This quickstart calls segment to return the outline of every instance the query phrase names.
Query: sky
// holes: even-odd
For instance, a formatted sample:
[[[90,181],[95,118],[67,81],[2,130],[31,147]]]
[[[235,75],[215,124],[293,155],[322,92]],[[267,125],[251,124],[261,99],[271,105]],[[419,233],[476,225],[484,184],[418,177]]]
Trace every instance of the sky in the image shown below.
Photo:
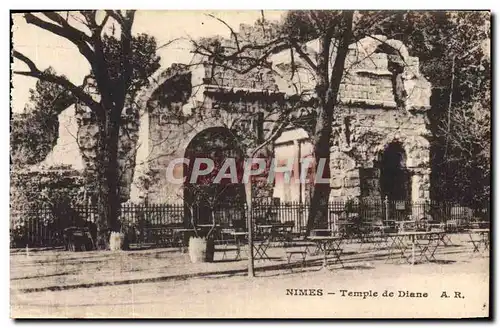
[[[185,38],[159,50],[158,53],[161,57],[162,68],[166,68],[175,62],[189,62],[191,56],[189,52],[189,44],[185,39],[222,35],[229,37],[230,33],[228,28],[218,21],[206,14],[211,14],[227,22],[231,27],[237,31],[240,24],[252,24],[261,17],[261,11],[137,11],[133,27],[133,33],[146,33],[155,37],[159,46],[178,38]],[[81,84],[83,77],[90,71],[90,66],[72,43],[47,31],[26,23],[21,13],[13,16],[13,45],[15,49],[28,57],[42,70],[52,66],[57,73],[65,75],[75,84]],[[29,98],[29,89],[34,87],[36,79],[13,74],[12,111],[21,112]],[[266,11],[264,13],[266,19],[277,20],[283,15],[284,11]],[[26,64],[16,60],[12,66],[13,70],[27,70]]]

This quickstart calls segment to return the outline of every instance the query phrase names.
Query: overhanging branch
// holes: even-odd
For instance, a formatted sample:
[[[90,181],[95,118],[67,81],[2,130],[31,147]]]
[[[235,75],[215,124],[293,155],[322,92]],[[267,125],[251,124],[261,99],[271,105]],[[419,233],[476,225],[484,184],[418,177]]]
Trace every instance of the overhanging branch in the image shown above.
[[[43,14],[48,18],[58,24],[69,33],[74,34],[74,36],[77,36],[83,40],[87,42],[90,42],[90,37],[83,32],[77,29],[70,25],[66,19],[65,19],[60,15],[54,12],[44,12]]]
[[[206,15],[217,20],[226,26],[230,31],[232,36],[234,37],[237,49],[239,51],[241,50],[240,47],[237,35],[233,29],[232,29],[230,25],[223,20],[211,14]]]
[[[317,66],[307,54],[302,50],[300,46],[295,40],[291,39],[290,42],[293,47],[302,59],[305,60],[308,65],[315,71],[317,71]]]
[[[24,55],[18,51],[14,50],[12,55],[26,64],[31,71],[14,71],[13,73],[15,74],[37,78],[45,81],[54,83],[61,86],[73,94],[77,98],[81,101],[85,103],[88,107],[94,110],[100,106],[97,102],[93,100],[91,96],[84,92],[82,88],[75,85],[66,78],[62,76],[51,74],[46,73],[38,69],[34,62]]]
[[[24,16],[27,23],[38,27],[53,33],[66,39],[76,45],[81,53],[82,53],[89,62],[91,62],[93,58],[93,52],[88,43],[91,38],[84,33],[69,25],[59,14],[54,14],[58,16],[64,21],[65,25],[61,26],[45,21],[34,15],[27,12]],[[46,16],[50,18],[50,13],[45,13]],[[53,20],[58,20],[58,18],[52,17]]]

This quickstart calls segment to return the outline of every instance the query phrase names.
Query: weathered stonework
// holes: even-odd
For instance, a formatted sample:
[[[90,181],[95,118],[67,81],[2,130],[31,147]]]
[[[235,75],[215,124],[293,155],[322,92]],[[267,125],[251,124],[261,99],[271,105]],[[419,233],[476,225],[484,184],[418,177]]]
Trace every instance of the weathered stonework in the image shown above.
[[[273,130],[280,122],[279,109],[285,99],[307,90],[314,90],[314,79],[306,69],[290,76],[286,70],[290,67],[290,51],[271,56],[272,69],[280,72],[280,77],[267,71],[256,71],[244,76],[209,65],[188,66],[175,64],[151,77],[149,86],[136,96],[134,109],[125,113],[125,128],[120,133],[121,199],[136,202],[147,199],[151,202],[182,202],[182,185],[166,182],[166,171],[171,160],[184,156],[187,145],[199,133],[209,128],[218,127],[231,130],[247,157],[260,141],[270,138]],[[394,54],[381,50],[381,42],[368,37],[351,46],[345,65],[346,72],[340,85],[339,104],[336,110],[331,147],[331,200],[339,200],[360,197],[366,183],[365,170],[376,167],[379,156],[390,143],[397,142],[403,148],[405,155],[405,167],[410,175],[411,200],[417,201],[429,199],[429,132],[426,122],[426,112],[430,107],[430,84],[420,75],[418,58],[411,57],[402,43],[377,35],[377,39],[397,48],[403,58],[394,58]],[[58,140],[58,144],[74,144],[74,152],[82,155],[87,170],[95,170],[96,143],[98,131],[90,112],[80,107],[75,111],[79,129],[71,132],[71,140]],[[265,183],[259,186],[254,185],[253,195],[261,198],[291,194],[290,200],[307,201],[312,185],[279,187]],[[303,128],[306,136],[298,133],[295,140],[288,137],[286,142],[300,148],[297,144],[307,145],[307,132],[311,136],[314,106],[298,107],[293,114],[305,118],[293,128]],[[407,96],[399,110],[395,100],[394,85],[399,83]],[[260,155],[268,158],[278,153],[283,145],[268,143]],[[260,114],[264,115],[262,136],[258,135],[254,126]],[[308,48],[318,50],[318,42],[310,41]],[[60,159],[69,159],[61,153],[52,157]],[[286,156],[294,156],[297,152],[293,150]],[[69,126],[68,122],[61,121],[61,125]],[[300,90],[295,88],[300,80]],[[69,164],[63,161],[53,164]],[[73,141],[76,134],[78,145]]]
[[[427,200],[429,196],[429,132],[426,122],[426,111],[430,106],[430,85],[419,73],[418,58],[410,57],[407,50],[399,41],[390,40],[386,42],[398,48],[403,57],[400,61],[403,69],[400,74],[389,66],[394,64],[393,55],[376,51],[381,43],[376,40],[360,40],[361,47],[352,46],[346,61],[346,73],[340,86],[339,103],[335,118],[331,152],[331,200],[345,200],[361,196],[362,182],[360,170],[374,168],[381,154],[388,145],[395,142],[401,144],[405,154],[405,167],[411,175],[411,201]],[[183,158],[187,146],[196,135],[208,128],[219,127],[231,130],[246,155],[257,143],[258,137],[251,128],[258,112],[267,115],[263,125],[266,139],[279,121],[279,115],[269,113],[270,103],[279,104],[285,94],[292,94],[289,84],[275,78],[267,72],[242,77],[223,69],[213,69],[209,66],[192,68],[176,65],[161,73],[153,87],[142,96],[143,107],[148,109],[141,122],[147,125],[140,137],[147,146],[147,150],[138,162],[147,162],[147,166],[159,172],[148,191],[148,199],[152,202],[182,202],[182,184],[173,184],[166,179],[167,166],[173,159]],[[407,97],[397,105],[394,89],[396,77],[401,82],[399,86]],[[273,185],[263,185],[253,191],[254,195],[272,196]],[[297,109],[297,115],[308,115],[310,109],[305,110]],[[166,95],[158,97],[158,90],[162,88],[168,91]],[[173,80],[177,81],[176,88],[165,88]],[[269,157],[273,150],[273,143],[266,147]],[[137,189],[132,196],[133,200],[140,193]],[[280,65],[278,56],[274,64]],[[302,81],[313,81],[302,77]],[[180,82],[186,89],[178,87]],[[140,164],[135,171],[141,171]],[[195,92],[193,86],[198,86]]]
[[[359,183],[359,168],[373,168],[380,154],[386,146],[393,142],[398,142],[402,144],[406,154],[406,166],[414,175],[419,176],[414,184],[418,188],[428,188],[428,173],[426,168],[430,167],[428,132],[423,114],[413,114],[399,111],[380,109],[346,108],[338,121],[350,123],[341,125],[339,136],[339,145],[332,148],[332,158],[336,159],[331,161],[332,180],[339,180],[332,183],[332,190],[331,197],[335,199],[342,198],[356,197],[360,196]],[[428,199],[428,194],[419,193],[413,200],[419,200]],[[340,187],[340,180],[344,181]]]
[[[119,134],[118,159],[120,178],[120,199],[124,202],[130,198],[130,191],[133,178],[136,159],[137,142],[139,137],[138,133],[140,120],[138,109],[134,107],[131,107],[126,109],[122,115],[122,125]],[[86,107],[77,105],[75,113],[78,125],[77,138],[80,151],[82,155],[84,168],[88,174],[93,175],[97,168],[97,149],[99,137],[99,129],[94,114]]]
[[[193,138],[201,132],[209,128],[219,127],[227,129],[229,126],[238,140],[243,152],[247,153],[251,146],[252,140],[243,139],[250,137],[246,132],[247,127],[238,124],[241,119],[241,114],[232,115],[225,113],[220,115],[218,110],[204,108],[198,113],[190,117],[184,122],[172,122],[173,118],[165,118],[162,114],[161,107],[149,114],[149,142],[150,148],[148,165],[155,168],[159,171],[158,180],[151,187],[149,191],[149,202],[181,202],[183,198],[182,184],[178,184],[167,181],[167,167],[172,160],[185,157],[185,150]],[[268,197],[272,197],[272,190],[267,186],[261,184],[261,188],[254,190],[253,194],[264,198],[265,190],[268,190]],[[261,151],[258,155],[270,158],[272,153],[267,147]],[[205,103],[209,105],[213,103],[211,99],[205,99]],[[249,102],[248,106],[255,106]]]

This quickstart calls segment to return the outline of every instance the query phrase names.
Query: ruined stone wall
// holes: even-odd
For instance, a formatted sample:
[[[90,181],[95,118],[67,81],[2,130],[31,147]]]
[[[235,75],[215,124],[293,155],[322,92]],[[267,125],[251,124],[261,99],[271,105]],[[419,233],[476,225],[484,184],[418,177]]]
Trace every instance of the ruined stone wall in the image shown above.
[[[270,90],[277,91],[277,87],[275,79],[272,72],[266,69],[258,70],[253,70],[244,75],[239,74],[233,70],[229,70],[219,66],[214,66],[207,64],[204,66],[205,72],[205,76],[204,80],[205,84],[219,86],[219,87],[244,88],[258,90]]]
[[[426,112],[430,107],[430,84],[420,75],[418,58],[409,56],[405,47],[397,41],[390,40],[404,57],[396,59],[403,69],[398,81],[403,89],[404,107],[397,103],[394,90],[395,76],[393,55],[376,51],[380,43],[369,38],[351,46],[346,62],[346,71],[339,90],[339,114],[335,117],[330,166],[332,171],[331,186],[331,200],[342,200],[361,196],[360,168],[372,168],[379,154],[392,142],[400,142],[405,150],[407,168],[412,174],[411,182],[412,200],[423,200],[429,198],[429,131],[426,124]],[[149,201],[158,202],[182,201],[182,185],[173,185],[166,181],[166,168],[172,159],[182,157],[189,142],[198,133],[209,127],[225,127],[237,132],[243,149],[250,149],[255,136],[243,133],[250,128],[240,119],[248,113],[248,121],[256,113],[263,110],[260,101],[272,96],[279,86],[284,93],[283,82],[264,71],[241,76],[219,67],[204,66],[197,71],[181,68],[181,72],[193,71],[190,87],[202,84],[201,89],[191,93],[191,89],[180,98],[174,95],[172,99],[183,98],[176,103],[165,98],[162,102],[150,102],[151,107],[148,132],[149,141],[148,150],[151,168],[160,171],[149,191]],[[229,102],[223,99],[229,93],[244,93],[249,91],[254,92],[253,98],[246,94],[247,98]],[[186,114],[187,120],[175,122],[166,114],[180,111]],[[276,115],[268,117],[264,125],[267,132],[278,121]],[[265,185],[253,194],[272,194],[272,186]],[[165,75],[170,78],[176,73],[173,69]],[[303,79],[305,88],[312,79]],[[165,88],[171,90],[178,88],[176,84]],[[272,154],[272,144],[266,150],[268,154]],[[208,97],[207,90],[212,90]]]
[[[343,115],[338,118],[335,131],[337,143],[332,148],[330,167],[332,171],[331,191],[331,198],[336,200],[357,197],[361,194],[360,168],[373,168],[381,152],[392,142],[400,142],[405,150],[407,167],[416,177],[412,184],[412,191],[415,187],[418,191],[412,196],[412,200],[427,199],[429,187],[429,152],[430,146],[427,138],[431,136],[426,126],[425,113],[410,113],[394,110],[358,108],[354,107],[343,109]]]
[[[249,126],[240,124],[244,115],[240,113],[228,113],[223,110],[203,107],[199,109],[198,115],[191,116],[185,121],[172,122],[172,118],[164,117],[163,113],[165,108],[158,107],[149,117],[149,167],[158,172],[157,176],[148,193],[148,201],[155,203],[161,203],[165,202],[176,203],[182,202],[182,184],[178,184],[167,181],[167,168],[173,159],[184,158],[186,149],[190,142],[197,134],[209,128],[218,127],[229,129],[233,132],[243,154],[247,153],[248,149],[256,144],[245,138],[254,135],[248,131]],[[253,186],[253,195],[260,197],[272,197],[272,187],[260,182],[257,186]],[[268,158],[272,157],[272,143],[260,151],[257,155]],[[213,100],[206,98],[205,103],[207,107],[211,107]],[[259,106],[256,104],[247,104],[246,107]],[[181,178],[183,171],[179,166],[179,173]]]
[[[376,51],[380,43],[369,39],[361,42],[361,46],[352,44],[346,62],[346,72],[339,90],[340,114],[334,122],[333,142],[330,166],[332,171],[331,186],[331,200],[338,200],[359,197],[361,193],[361,184],[360,169],[373,168],[380,153],[392,142],[402,143],[406,156],[406,167],[412,176],[411,185],[413,201],[428,199],[430,166],[429,152],[430,146],[428,140],[430,134],[426,120],[426,112],[430,107],[431,85],[420,75],[418,58],[409,56],[405,46],[398,41],[388,40],[387,42],[399,50],[402,56],[399,60],[404,70],[401,77],[406,95],[403,109],[395,102],[394,73],[390,68],[392,58],[390,54]]]
[[[123,203],[130,199],[131,184],[133,179],[136,160],[136,156],[139,125],[139,113],[137,108],[130,107],[125,109],[122,115],[122,123],[119,134],[118,157],[119,170],[120,178],[119,182],[120,186],[120,198]],[[77,136],[78,144],[82,156],[84,169],[89,176],[96,176],[96,165],[98,165],[96,161],[98,148],[97,148],[99,137],[99,129],[94,115],[87,107],[78,105],[76,108],[75,114],[78,126]]]
[[[377,108],[396,108],[395,94],[392,83],[397,81],[398,87],[404,88],[396,94],[404,95],[404,109],[412,111],[419,110],[425,110],[429,108],[431,91],[430,84],[419,72],[419,58],[408,55],[408,49],[398,40],[388,40],[383,36],[376,36],[376,38],[367,37],[349,46],[349,51],[345,63],[344,73],[339,92],[339,101],[344,104],[363,108],[369,106]],[[308,70],[300,70],[292,74],[289,51],[284,51],[271,57],[274,69],[279,72],[281,77],[276,77],[276,82],[282,91],[292,95],[303,92],[307,93],[314,92],[316,84],[314,73]],[[385,52],[381,47],[383,41],[397,50],[398,56]],[[319,51],[319,44],[316,39],[307,44],[308,49]],[[296,56],[294,61],[307,66],[300,57]],[[333,51],[329,69],[333,68],[335,53]],[[395,65],[401,69],[401,74],[396,74]],[[309,54],[313,56],[314,51]]]
[[[363,48],[352,46],[347,56],[345,65],[346,71],[339,89],[339,96],[340,100],[343,104],[362,105],[359,107],[364,107],[371,106],[381,108],[396,108],[392,79],[394,73],[390,71],[388,65],[392,56],[382,53],[371,53],[367,55],[366,51],[375,51],[377,44],[372,43]],[[419,61],[417,57],[407,56],[402,63],[404,70],[402,77],[405,90],[407,94],[406,103],[407,110],[427,110],[430,106],[430,100],[431,92],[430,83],[421,76],[419,70]]]

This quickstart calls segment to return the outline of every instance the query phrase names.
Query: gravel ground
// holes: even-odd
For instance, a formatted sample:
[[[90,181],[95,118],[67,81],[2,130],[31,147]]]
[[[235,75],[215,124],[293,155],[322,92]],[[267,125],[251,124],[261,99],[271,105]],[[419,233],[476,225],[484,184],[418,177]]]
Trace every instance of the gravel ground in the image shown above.
[[[246,259],[221,261],[222,253],[217,253],[215,263],[190,264],[188,255],[176,249],[161,249],[120,252],[97,252],[71,253],[60,250],[30,251],[27,256],[25,251],[11,251],[11,317],[83,317],[87,318],[134,317],[204,318],[211,317],[278,318],[297,317],[301,318],[426,317],[480,317],[489,315],[489,257],[474,255],[465,235],[453,235],[452,240],[458,246],[442,247],[436,255],[437,262],[411,265],[386,261],[385,251],[374,251],[357,243],[345,246],[344,266],[333,264],[327,269],[320,270],[321,256],[308,256],[306,268],[301,268],[299,263],[291,270],[287,266],[283,248],[277,247],[269,249],[270,261],[256,261],[257,277],[253,279],[246,277]],[[420,293],[420,297],[398,297],[408,293]],[[393,297],[382,296],[385,291],[394,293]],[[443,298],[443,290],[449,297]],[[235,253],[227,253],[230,258]]]

